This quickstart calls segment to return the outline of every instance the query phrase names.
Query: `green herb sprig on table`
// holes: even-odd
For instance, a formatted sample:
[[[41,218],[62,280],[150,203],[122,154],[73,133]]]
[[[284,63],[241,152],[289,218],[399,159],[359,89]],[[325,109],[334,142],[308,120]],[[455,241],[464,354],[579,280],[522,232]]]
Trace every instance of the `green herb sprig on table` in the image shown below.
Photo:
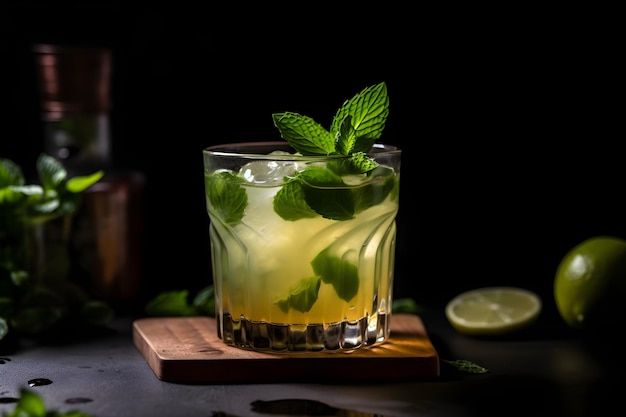
[[[113,311],[106,303],[89,299],[82,289],[67,280],[61,280],[56,277],[54,282],[46,282],[46,276],[33,276],[28,265],[34,262],[29,259],[29,242],[38,228],[47,227],[52,221],[69,219],[79,208],[83,191],[100,180],[104,175],[103,171],[97,171],[89,175],[70,177],[61,163],[51,156],[42,153],[35,162],[40,184],[27,184],[21,167],[10,159],[0,157],[0,341],[8,334],[10,329],[27,334],[40,334],[50,329],[69,316],[69,303],[79,304],[80,311],[73,318],[78,322],[89,324],[102,324],[112,317]],[[62,259],[53,259],[58,265]]]

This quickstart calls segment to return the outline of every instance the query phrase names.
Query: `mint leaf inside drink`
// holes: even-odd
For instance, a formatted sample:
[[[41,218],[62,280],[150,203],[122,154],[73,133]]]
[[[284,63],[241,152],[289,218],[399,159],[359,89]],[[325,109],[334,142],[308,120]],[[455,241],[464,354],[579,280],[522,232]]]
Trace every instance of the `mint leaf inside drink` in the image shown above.
[[[302,185],[306,201],[309,206],[323,217],[335,220],[347,220],[354,218],[354,200],[351,190],[347,188],[341,177],[337,175],[329,169],[313,166],[299,173],[296,178]]]
[[[327,284],[331,284],[340,298],[346,301],[350,301],[355,296],[358,291],[359,285],[359,279],[357,267],[354,263],[347,260],[342,257],[332,254],[330,248],[326,248],[317,255],[315,259],[311,263],[316,274],[320,276],[323,282]]]
[[[352,190],[354,199],[355,211],[357,213],[381,203],[396,187],[397,183],[394,172],[391,168],[379,166],[370,173],[369,180],[364,186],[356,187]],[[396,199],[399,195],[396,193],[391,196]]]
[[[317,300],[321,282],[320,277],[315,277],[304,278],[294,286],[289,289],[288,294],[275,302],[281,310],[286,313],[292,308],[303,313],[309,311]]]
[[[327,167],[332,171],[338,175],[350,175],[368,173],[377,167],[378,163],[361,151],[353,154],[346,158],[342,158],[335,160],[331,160],[327,162]]]
[[[296,180],[291,180],[284,184],[273,199],[273,204],[274,210],[282,219],[289,221],[293,221],[305,218],[312,218],[320,215],[307,204],[305,195],[302,184]]]
[[[248,201],[246,191],[241,185],[245,180],[232,172],[225,171],[221,171],[210,175],[205,179],[206,195],[208,200],[220,219],[229,224],[235,224],[241,221]]]

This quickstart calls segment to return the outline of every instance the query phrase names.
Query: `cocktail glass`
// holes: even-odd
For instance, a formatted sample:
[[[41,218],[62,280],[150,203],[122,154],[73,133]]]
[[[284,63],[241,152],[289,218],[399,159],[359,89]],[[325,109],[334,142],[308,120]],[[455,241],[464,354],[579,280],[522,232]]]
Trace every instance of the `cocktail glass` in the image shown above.
[[[391,145],[375,144],[368,154],[378,165],[370,173],[339,176],[333,173],[333,166],[345,162],[346,156],[300,156],[285,142],[247,142],[212,146],[203,150],[206,201],[208,216],[218,335],[226,344],[247,349],[275,352],[310,351],[346,351],[382,343],[388,339],[392,304],[396,234],[396,215],[398,211],[401,150]]]

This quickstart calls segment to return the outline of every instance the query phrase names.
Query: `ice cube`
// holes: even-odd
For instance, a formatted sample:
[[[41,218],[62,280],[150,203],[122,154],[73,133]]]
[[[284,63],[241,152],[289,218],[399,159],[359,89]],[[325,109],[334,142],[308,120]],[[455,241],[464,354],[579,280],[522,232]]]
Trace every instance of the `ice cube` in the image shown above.
[[[240,174],[242,176],[250,183],[268,186],[282,185],[284,176],[294,176],[297,171],[304,168],[303,164],[292,161],[253,161],[241,167]]]

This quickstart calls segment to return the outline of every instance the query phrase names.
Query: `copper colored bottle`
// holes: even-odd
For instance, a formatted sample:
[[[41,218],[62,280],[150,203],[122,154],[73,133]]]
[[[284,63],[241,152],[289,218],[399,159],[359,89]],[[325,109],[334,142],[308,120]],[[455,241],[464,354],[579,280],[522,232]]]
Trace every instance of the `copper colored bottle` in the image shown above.
[[[97,298],[117,302],[130,302],[139,294],[142,269],[142,253],[141,240],[143,229],[141,211],[144,183],[142,172],[117,170],[112,161],[111,149],[112,137],[110,126],[110,113],[112,102],[110,94],[113,68],[112,51],[108,48],[65,45],[38,44],[33,46],[38,82],[42,122],[44,126],[44,152],[58,159],[67,170],[70,176],[89,174],[97,170],[103,170],[106,176],[83,193],[82,205],[74,217],[70,252],[72,256],[72,278],[80,283]]]

